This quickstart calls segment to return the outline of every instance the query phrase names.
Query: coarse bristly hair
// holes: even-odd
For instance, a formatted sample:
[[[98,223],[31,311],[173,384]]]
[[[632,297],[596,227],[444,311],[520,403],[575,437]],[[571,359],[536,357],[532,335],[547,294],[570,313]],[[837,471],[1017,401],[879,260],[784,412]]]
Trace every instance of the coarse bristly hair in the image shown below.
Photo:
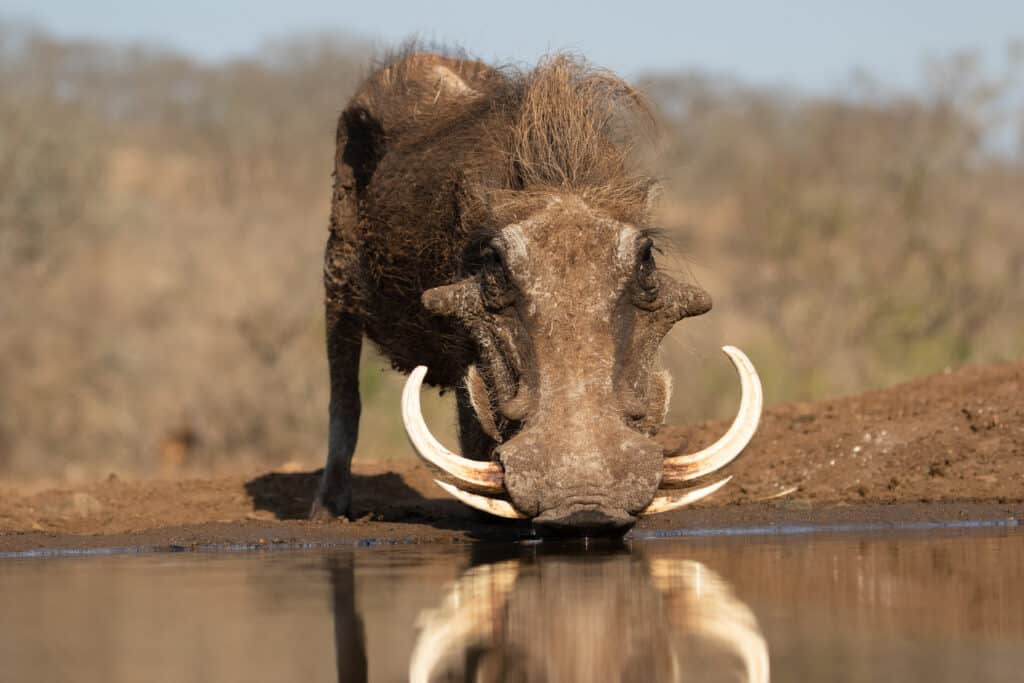
[[[492,195],[504,189],[521,195],[565,190],[601,204],[628,205],[645,201],[654,180],[638,163],[638,154],[656,138],[657,128],[650,104],[642,93],[609,71],[595,67],[578,55],[560,51],[542,58],[532,70],[506,65],[493,67],[468,57],[463,50],[409,42],[377,63],[365,96],[369,109],[390,113],[381,120],[385,133],[395,137],[428,135],[442,131],[464,116],[487,122],[478,132],[480,144],[504,160],[504,174],[484,179],[490,203],[515,199]],[[461,80],[473,96],[461,98],[456,90],[441,98],[443,86],[437,79],[423,76],[439,66]],[[388,106],[399,97],[406,106]],[[421,103],[409,108],[410,101]]]
[[[640,92],[608,71],[593,68],[584,60],[566,53],[559,53],[544,59],[534,70],[518,76],[512,83],[514,117],[511,123],[508,145],[510,184],[527,189],[534,187],[552,187],[627,196],[645,191],[651,180],[638,172],[632,155],[645,132],[653,136],[654,122],[650,108]]]

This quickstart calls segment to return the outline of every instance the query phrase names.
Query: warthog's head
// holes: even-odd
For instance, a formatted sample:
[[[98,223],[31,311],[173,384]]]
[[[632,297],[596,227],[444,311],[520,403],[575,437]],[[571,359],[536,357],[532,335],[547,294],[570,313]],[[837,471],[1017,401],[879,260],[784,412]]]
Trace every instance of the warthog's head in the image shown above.
[[[657,366],[657,350],[662,339],[678,320],[709,311],[712,301],[703,289],[676,281],[656,268],[654,233],[619,219],[572,195],[548,195],[525,211],[522,207],[480,241],[471,277],[424,293],[422,302],[433,312],[457,318],[474,334],[480,357],[465,378],[466,393],[483,430],[493,441],[490,462],[471,461],[446,451],[428,432],[419,412],[419,387],[426,369],[413,372],[403,398],[406,427],[415,448],[432,465],[446,474],[443,486],[466,503],[505,517],[527,517],[543,527],[584,531],[626,529],[641,515],[681,506],[716,490],[724,481],[709,485],[701,478],[734,460],[755,432],[760,410],[760,386],[747,358],[735,349],[727,349],[741,376],[744,393],[741,411],[732,429],[720,442],[697,454],[667,457],[652,437],[663,424],[671,393],[671,377]]]

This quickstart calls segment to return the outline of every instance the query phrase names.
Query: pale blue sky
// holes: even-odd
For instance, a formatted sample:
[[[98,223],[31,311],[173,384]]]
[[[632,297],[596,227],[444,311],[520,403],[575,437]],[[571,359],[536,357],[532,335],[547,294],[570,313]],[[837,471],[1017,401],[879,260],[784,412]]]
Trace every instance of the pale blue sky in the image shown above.
[[[816,89],[840,86],[854,67],[862,66],[884,81],[901,86],[915,83],[924,59],[967,48],[979,50],[997,64],[1010,38],[1024,38],[1024,0],[931,0],[811,0],[667,2],[635,1],[601,2],[516,0],[502,3],[489,2],[336,0],[278,1],[250,0],[146,2],[141,0],[0,0],[0,17],[29,21],[58,34],[158,44],[216,60],[252,52],[267,39],[303,32],[349,31],[389,44],[412,34],[462,45],[478,57],[503,61],[531,62],[550,48],[569,48],[582,52],[595,62],[631,76],[648,69],[698,68],[733,74],[748,81]]]

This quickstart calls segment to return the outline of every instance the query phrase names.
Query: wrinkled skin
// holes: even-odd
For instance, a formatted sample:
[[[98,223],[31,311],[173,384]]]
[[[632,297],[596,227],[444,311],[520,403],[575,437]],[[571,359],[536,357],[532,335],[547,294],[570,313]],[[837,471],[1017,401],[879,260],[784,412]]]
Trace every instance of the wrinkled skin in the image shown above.
[[[325,255],[327,342],[331,376],[329,458],[311,516],[317,519],[347,514],[351,501],[350,469],[359,423],[358,361],[364,333],[401,372],[428,366],[427,383],[456,389],[461,450],[465,457],[501,462],[508,496],[518,511],[549,529],[579,532],[627,528],[651,501],[661,478],[663,453],[651,438],[664,421],[671,386],[655,362],[658,344],[676,321],[709,310],[710,298],[699,288],[678,283],[657,269],[649,219],[655,182],[628,170],[608,122],[622,99],[631,107],[637,94],[620,80],[565,58],[552,59],[528,74],[506,74],[476,62],[425,53],[407,53],[374,73],[351,101],[339,121],[331,231]]]

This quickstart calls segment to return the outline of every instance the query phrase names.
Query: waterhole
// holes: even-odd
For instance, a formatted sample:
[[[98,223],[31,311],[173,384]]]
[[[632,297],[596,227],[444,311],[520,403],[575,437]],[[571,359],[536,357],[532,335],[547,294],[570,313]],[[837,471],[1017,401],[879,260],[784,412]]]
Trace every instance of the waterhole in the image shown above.
[[[990,530],[643,539],[624,543],[533,543],[460,546],[403,546],[307,551],[130,554],[0,560],[0,681],[1017,681],[1024,670],[1024,533],[1017,529]]]

